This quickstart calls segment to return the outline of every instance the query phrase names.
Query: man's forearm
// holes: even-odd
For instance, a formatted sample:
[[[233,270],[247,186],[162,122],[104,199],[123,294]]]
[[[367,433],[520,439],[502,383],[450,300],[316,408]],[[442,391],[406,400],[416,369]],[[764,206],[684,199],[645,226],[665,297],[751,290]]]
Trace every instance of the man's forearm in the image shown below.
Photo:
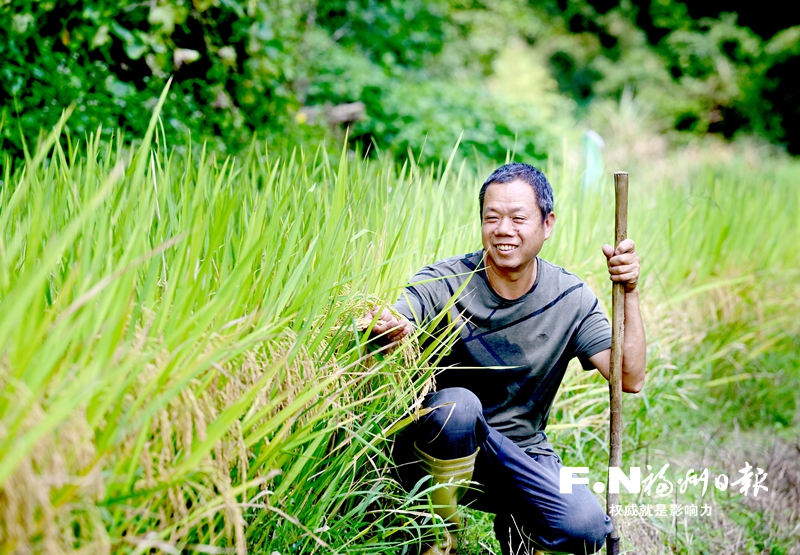
[[[623,359],[622,380],[623,390],[627,392],[637,392],[641,390],[644,383],[646,364],[646,338],[639,306],[638,289],[625,294],[625,303],[624,307],[625,317],[625,329],[623,349]]]

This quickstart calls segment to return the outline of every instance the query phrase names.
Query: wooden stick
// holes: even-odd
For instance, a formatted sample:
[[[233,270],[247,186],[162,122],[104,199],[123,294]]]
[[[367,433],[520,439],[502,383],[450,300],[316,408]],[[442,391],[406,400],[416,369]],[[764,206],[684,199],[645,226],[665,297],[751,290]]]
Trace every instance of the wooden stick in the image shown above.
[[[624,310],[625,292],[623,283],[614,283],[612,287],[612,339],[609,384],[610,404],[610,446],[609,467],[621,467],[622,416],[621,412],[622,390],[622,369],[624,334]],[[627,237],[628,183],[628,174],[624,172],[614,172],[616,202],[615,207],[615,236],[614,249]],[[617,514],[611,509],[619,504],[619,494],[610,492],[610,482],[607,486],[607,511],[615,530],[607,537],[606,548],[607,555],[619,555],[619,530]]]

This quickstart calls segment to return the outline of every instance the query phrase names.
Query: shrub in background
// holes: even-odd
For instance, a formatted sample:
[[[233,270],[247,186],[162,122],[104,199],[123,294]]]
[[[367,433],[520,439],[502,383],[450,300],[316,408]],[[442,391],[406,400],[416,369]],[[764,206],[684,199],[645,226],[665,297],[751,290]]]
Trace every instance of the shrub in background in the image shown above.
[[[175,78],[164,116],[166,135],[191,133],[195,140],[210,139],[234,153],[249,143],[253,130],[273,143],[297,144],[344,136],[343,129],[299,123],[298,112],[303,106],[362,101],[368,117],[351,128],[350,136],[365,146],[392,149],[400,158],[425,146],[424,160],[436,159],[464,132],[464,140],[480,155],[498,161],[511,149],[535,159],[548,154],[568,119],[574,128],[596,101],[617,100],[627,87],[652,106],[663,130],[677,129],[697,134],[715,132],[730,137],[739,132],[756,133],[800,152],[800,112],[791,78],[798,64],[800,27],[790,27],[771,36],[758,35],[733,14],[694,19],[681,2],[637,2],[610,8],[595,0],[534,4],[521,0],[500,0],[485,3],[460,0],[329,0],[162,0],[146,3],[129,0],[22,0],[0,6],[0,119],[0,135],[6,147],[21,152],[19,126],[28,137],[54,124],[63,107],[75,101],[77,108],[68,126],[80,136],[102,124],[108,129],[119,127],[140,136],[168,76]],[[544,80],[556,82],[559,98],[531,93],[524,85],[491,88],[500,58],[515,48],[519,68],[533,64],[547,69]]]
[[[0,7],[0,73],[2,109],[6,123],[17,118],[24,135],[32,135],[56,122],[63,107],[75,102],[77,108],[67,125],[79,137],[103,124],[108,136],[114,126],[140,135],[167,79],[173,77],[172,91],[163,115],[167,136],[191,133],[196,140],[210,140],[234,152],[249,143],[253,131],[288,145],[344,135],[323,125],[301,125],[295,115],[304,104],[330,104],[364,101],[368,118],[354,127],[350,136],[367,146],[392,147],[403,156],[410,149],[418,154],[427,141],[426,160],[444,156],[463,130],[466,142],[483,156],[502,161],[518,139],[526,144],[519,151],[542,159],[550,139],[522,107],[508,105],[494,98],[479,81],[452,83],[423,69],[441,50],[445,35],[447,3],[325,3],[270,0],[243,2],[232,0],[167,0],[159,3],[50,1],[42,3],[30,1]],[[18,125],[4,125],[0,133],[7,148],[22,150]]]
[[[175,76],[170,100],[163,115],[167,132],[190,132],[198,139],[220,138],[222,143],[235,150],[248,143],[254,129],[302,138],[308,132],[299,133],[291,115],[299,106],[291,88],[306,23],[307,7],[303,3],[273,0],[246,3],[176,0],[156,3],[54,0],[47,2],[22,1],[0,8],[0,82],[0,98],[6,118],[17,115],[25,134],[55,124],[63,107],[74,102],[77,107],[68,127],[79,135],[96,129],[98,125],[119,127],[141,135],[168,77]],[[5,126],[3,137],[19,147],[18,131],[11,126]]]

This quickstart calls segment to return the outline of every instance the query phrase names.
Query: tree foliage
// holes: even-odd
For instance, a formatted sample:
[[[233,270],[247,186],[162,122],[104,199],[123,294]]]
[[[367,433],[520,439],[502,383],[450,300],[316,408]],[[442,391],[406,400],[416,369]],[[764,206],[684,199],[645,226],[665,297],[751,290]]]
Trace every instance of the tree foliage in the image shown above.
[[[572,34],[598,38],[594,47],[582,50],[586,68],[595,71],[596,80],[587,96],[617,94],[623,82],[635,88],[665,120],[668,127],[700,133],[721,133],[728,137],[740,132],[754,133],[787,145],[791,153],[800,154],[800,105],[796,101],[794,82],[800,50],[800,18],[792,13],[781,17],[767,6],[741,2],[702,2],[695,0],[641,0],[614,5],[604,0],[574,0],[564,3],[563,16]]]
[[[758,133],[800,151],[800,111],[789,76],[798,68],[800,27],[791,27],[768,37],[759,36],[730,13],[698,18],[679,0],[644,1],[610,6],[600,0],[563,0],[538,3],[517,0],[159,0],[146,3],[129,0],[20,0],[0,5],[0,135],[6,148],[21,150],[21,134],[29,137],[54,124],[65,105],[76,104],[69,131],[80,136],[101,126],[141,133],[166,79],[173,77],[172,94],[163,114],[167,135],[190,132],[196,140],[209,139],[234,152],[249,142],[254,130],[274,142],[296,143],[344,133],[321,124],[304,123],[301,107],[363,101],[368,117],[351,125],[349,136],[369,149],[392,149],[397,152],[441,158],[463,131],[468,151],[500,161],[509,149],[539,159],[559,144],[554,138],[583,116],[597,100],[615,99],[629,87],[658,114],[664,127],[697,133],[718,132],[731,136],[740,131]],[[499,67],[512,68],[498,84]],[[536,74],[538,82],[520,80]]]

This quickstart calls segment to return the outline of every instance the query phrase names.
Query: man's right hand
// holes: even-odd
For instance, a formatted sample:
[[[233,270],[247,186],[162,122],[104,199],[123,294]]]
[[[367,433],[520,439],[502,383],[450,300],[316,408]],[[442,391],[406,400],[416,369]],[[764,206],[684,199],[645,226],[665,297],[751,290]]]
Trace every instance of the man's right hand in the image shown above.
[[[373,335],[382,335],[390,342],[396,342],[411,334],[414,331],[413,324],[404,318],[400,318],[396,317],[386,308],[375,307],[366,314],[363,320],[368,323],[375,319],[376,314],[378,314],[378,318],[372,329]]]

